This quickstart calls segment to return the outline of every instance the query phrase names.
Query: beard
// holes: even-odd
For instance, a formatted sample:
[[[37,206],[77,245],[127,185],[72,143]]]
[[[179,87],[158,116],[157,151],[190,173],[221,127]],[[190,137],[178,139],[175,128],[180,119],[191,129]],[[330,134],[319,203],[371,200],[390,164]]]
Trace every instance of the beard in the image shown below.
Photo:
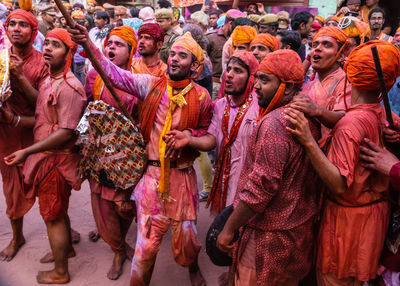
[[[146,50],[142,52],[139,50],[139,54],[143,57],[149,57],[154,55],[157,51],[155,50]]]
[[[170,66],[168,66],[168,74],[171,80],[175,81],[179,81],[187,79],[189,77],[190,77],[191,72],[190,70],[190,66],[184,69],[180,69],[178,72],[174,73],[173,74],[170,70]]]

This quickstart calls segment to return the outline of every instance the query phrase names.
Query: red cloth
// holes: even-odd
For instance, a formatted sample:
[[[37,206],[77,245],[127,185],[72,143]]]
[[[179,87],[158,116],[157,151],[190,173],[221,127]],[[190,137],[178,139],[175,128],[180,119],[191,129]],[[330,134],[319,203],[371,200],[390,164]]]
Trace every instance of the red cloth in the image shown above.
[[[139,37],[143,34],[148,34],[148,35],[152,36],[155,41],[164,41],[164,32],[158,24],[154,23],[148,23],[141,25],[138,31],[138,37]]]
[[[275,37],[270,34],[266,33],[259,33],[261,34],[257,34],[250,44],[250,49],[251,51],[251,47],[255,44],[261,44],[267,46],[272,52],[280,49],[281,45],[281,42]]]
[[[371,49],[372,45],[377,47],[383,73],[387,90],[389,90],[394,84],[396,80],[400,75],[400,53],[396,47],[388,42],[375,40],[374,41],[370,41],[354,49],[350,54],[344,66],[345,71],[349,80],[353,86],[361,90],[380,90],[380,86],[376,71]]]
[[[234,205],[236,207],[240,200],[253,210],[256,214],[244,227],[256,231],[256,267],[258,280],[270,286],[268,278],[281,275],[296,277],[300,279],[306,275],[312,262],[309,251],[314,243],[312,231],[308,223],[318,211],[316,188],[316,174],[303,148],[284,128],[290,125],[284,118],[284,108],[280,107],[267,114],[260,122],[254,131],[248,143],[248,153],[241,173]],[[279,254],[277,257],[273,247],[267,246],[269,241],[274,241],[275,245],[279,244]],[[315,125],[310,122],[313,135],[317,140],[318,131]],[[289,234],[293,231],[297,232],[295,240]],[[299,252],[299,245],[304,250]],[[273,258],[286,257],[282,260]],[[279,238],[285,240],[278,243]],[[297,253],[294,257],[289,253]],[[307,225],[304,229],[301,225]]]
[[[6,213],[9,218],[15,220],[25,215],[30,209],[34,203],[34,198],[25,198],[24,193],[29,192],[29,187],[23,183],[22,167],[12,166],[8,166],[0,159],[0,171],[2,176],[3,186],[3,190],[6,201],[7,208]],[[0,124],[0,138],[4,138],[0,142],[0,157],[2,158],[16,151],[32,145],[33,141],[33,128],[16,127],[4,124]],[[48,68],[44,63],[43,54],[33,48],[23,59],[22,69],[25,76],[34,88],[38,90],[40,86],[48,75]],[[21,115],[30,116],[34,116],[34,108],[26,98],[18,80],[11,75],[11,86],[12,94],[6,103],[14,113]]]
[[[398,164],[393,165],[390,171],[390,176],[391,186],[394,190],[399,191],[400,191],[400,186],[399,181],[400,183],[400,163],[396,163]]]
[[[58,168],[53,168],[46,176],[41,182],[37,188],[37,192],[39,203],[39,207],[40,213],[42,217],[45,222],[50,221],[56,220],[61,218],[67,213],[69,204],[69,199],[71,192],[71,187],[57,169]]]
[[[26,11],[22,9],[16,9],[11,12],[6,19],[5,23],[4,21],[4,26],[7,27],[11,19],[20,19],[25,21],[31,25],[32,31],[31,39],[29,44],[32,45],[37,35],[38,31],[38,22],[35,16],[30,12]],[[8,37],[8,32],[7,35]]]
[[[361,104],[351,106],[344,117],[337,123],[331,133],[322,143],[322,147],[326,152],[328,159],[339,169],[340,173],[346,180],[346,191],[342,194],[327,193],[328,202],[324,210],[319,237],[317,266],[323,274],[328,273],[333,273],[339,278],[354,277],[361,281],[366,281],[375,278],[379,259],[384,242],[389,220],[389,210],[387,201],[388,193],[389,178],[377,172],[364,168],[359,161],[360,145],[363,139],[367,138],[379,146],[383,147],[382,127],[385,116],[384,110],[380,103],[374,104]]]

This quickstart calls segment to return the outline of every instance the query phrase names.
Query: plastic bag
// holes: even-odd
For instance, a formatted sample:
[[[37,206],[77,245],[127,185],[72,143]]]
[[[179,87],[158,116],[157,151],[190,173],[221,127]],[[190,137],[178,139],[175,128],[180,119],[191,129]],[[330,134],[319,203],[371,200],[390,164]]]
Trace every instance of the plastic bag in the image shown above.
[[[2,106],[5,101],[9,98],[11,94],[10,77],[10,58],[8,49],[3,49],[1,50],[0,51],[0,101],[0,107]]]

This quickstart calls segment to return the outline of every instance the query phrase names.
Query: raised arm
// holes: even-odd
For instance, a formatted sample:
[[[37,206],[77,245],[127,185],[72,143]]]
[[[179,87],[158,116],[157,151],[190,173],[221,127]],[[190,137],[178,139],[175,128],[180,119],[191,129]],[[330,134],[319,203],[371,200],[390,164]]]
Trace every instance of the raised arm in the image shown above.
[[[132,74],[130,70],[125,70],[117,66],[104,56],[102,52],[93,44],[88,35],[88,33],[85,27],[78,25],[77,24],[75,29],[68,29],[69,34],[70,33],[72,40],[78,44],[87,44],[100,64],[102,69],[108,77],[115,88],[119,89],[132,95],[142,100],[144,100],[148,93],[152,84],[152,82],[156,80],[156,78],[150,75],[146,74]]]

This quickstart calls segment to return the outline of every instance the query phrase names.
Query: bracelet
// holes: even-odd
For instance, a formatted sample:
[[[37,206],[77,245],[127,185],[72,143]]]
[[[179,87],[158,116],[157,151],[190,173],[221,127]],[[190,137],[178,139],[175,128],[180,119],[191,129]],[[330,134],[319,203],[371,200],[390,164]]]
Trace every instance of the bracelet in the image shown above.
[[[17,119],[17,121],[14,126],[17,127],[20,122],[21,118],[18,114]]]

